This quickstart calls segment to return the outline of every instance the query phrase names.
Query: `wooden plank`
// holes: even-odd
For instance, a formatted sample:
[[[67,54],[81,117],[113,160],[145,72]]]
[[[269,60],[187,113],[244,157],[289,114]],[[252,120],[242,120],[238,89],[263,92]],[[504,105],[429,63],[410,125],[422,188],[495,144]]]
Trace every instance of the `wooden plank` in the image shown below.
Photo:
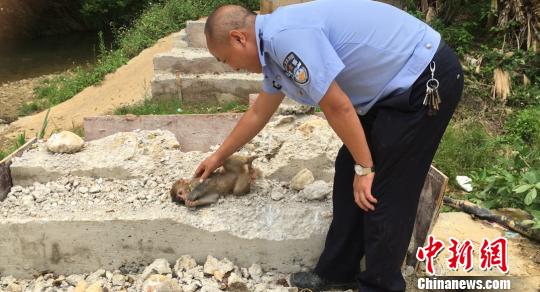
[[[210,146],[222,143],[223,141],[239,120],[242,114],[232,113],[224,114],[200,114],[186,115],[136,116],[132,115],[124,116],[113,116],[91,117],[84,118],[84,127],[86,140],[89,141],[101,138],[120,132],[132,131],[137,129],[144,130],[152,130],[159,129],[171,131],[176,137],[180,144],[180,149],[185,152],[190,151],[208,151]]]
[[[443,203],[444,193],[448,183],[448,177],[431,165],[421,193],[416,216],[415,224],[406,259],[406,264],[415,268],[416,270],[418,267],[418,262],[416,258],[416,252],[418,248],[424,246],[426,238],[433,228],[437,220],[441,207]]]
[[[0,161],[0,202],[4,200],[11,189],[12,185],[12,181],[10,169],[11,161],[13,157],[19,157],[25,151],[34,143],[37,141],[37,138],[33,138],[20,147],[14,152]]]

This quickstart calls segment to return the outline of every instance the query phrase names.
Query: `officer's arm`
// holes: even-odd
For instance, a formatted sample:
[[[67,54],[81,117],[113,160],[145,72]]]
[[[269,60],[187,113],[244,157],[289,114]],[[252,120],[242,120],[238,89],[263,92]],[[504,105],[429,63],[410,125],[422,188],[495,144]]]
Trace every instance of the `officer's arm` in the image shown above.
[[[261,91],[258,96],[255,102],[245,113],[223,143],[215,153],[220,159],[222,161],[231,155],[248,142],[263,129],[284,98],[284,94],[280,92],[276,94],[269,94]]]
[[[363,129],[353,106],[345,92],[343,92],[337,83],[333,81],[326,93],[321,100],[319,104],[329,124],[341,139],[351,153],[356,163],[366,167],[373,167],[373,163],[371,155],[365,136]]]

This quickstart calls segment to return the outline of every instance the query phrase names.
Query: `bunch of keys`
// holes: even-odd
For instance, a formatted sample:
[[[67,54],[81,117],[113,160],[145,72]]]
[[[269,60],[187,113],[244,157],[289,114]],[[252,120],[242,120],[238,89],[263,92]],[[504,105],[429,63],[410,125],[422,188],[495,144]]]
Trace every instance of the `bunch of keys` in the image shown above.
[[[436,66],[434,61],[430,63],[431,78],[427,81],[426,86],[426,93],[425,97],[423,101],[423,105],[429,107],[428,112],[428,116],[434,116],[438,112],[441,101],[438,91],[439,84],[438,80],[434,78],[434,74]]]

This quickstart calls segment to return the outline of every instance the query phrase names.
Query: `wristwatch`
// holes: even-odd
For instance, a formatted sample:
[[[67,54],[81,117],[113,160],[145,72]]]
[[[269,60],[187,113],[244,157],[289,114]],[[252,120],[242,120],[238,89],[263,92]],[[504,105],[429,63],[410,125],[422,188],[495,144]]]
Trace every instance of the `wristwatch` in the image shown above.
[[[364,167],[360,165],[356,164],[354,168],[357,175],[362,176],[364,176],[374,172],[374,168],[372,167]]]

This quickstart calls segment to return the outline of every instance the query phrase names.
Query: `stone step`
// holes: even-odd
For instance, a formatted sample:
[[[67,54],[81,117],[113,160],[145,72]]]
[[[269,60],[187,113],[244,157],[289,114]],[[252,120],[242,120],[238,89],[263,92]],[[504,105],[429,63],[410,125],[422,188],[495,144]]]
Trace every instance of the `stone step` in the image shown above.
[[[185,47],[181,49],[174,49],[170,52],[158,54],[154,57],[154,70],[156,74],[167,73],[195,74],[214,73],[235,72],[232,68],[225,64],[217,61],[215,57],[210,54],[207,49]]]
[[[190,177],[198,163],[209,154],[200,151],[186,152],[178,151],[178,142],[171,132],[156,130],[118,133],[98,140],[88,141],[82,151],[74,154],[59,155],[48,152],[42,141],[13,161],[11,167],[13,179],[16,185],[0,205],[0,276],[31,277],[33,273],[48,270],[57,274],[90,273],[99,269],[111,270],[148,264],[156,258],[164,258],[173,264],[181,255],[190,254],[201,264],[209,254],[219,258],[226,257],[239,265],[247,267],[258,262],[266,270],[276,269],[284,273],[298,271],[303,267],[313,267],[324,245],[324,237],[331,220],[331,203],[330,199],[304,201],[295,199],[296,192],[282,187],[279,181],[260,178],[248,194],[241,196],[224,196],[218,203],[194,210],[171,202],[169,188],[173,181],[181,177]],[[196,132],[214,128],[210,123],[182,125]],[[275,165],[279,170],[286,159],[280,159],[266,165]],[[270,192],[277,192],[283,196],[280,200],[273,199]],[[294,141],[303,141],[305,134],[298,132]],[[290,135],[288,128],[282,127],[276,131]],[[315,119],[306,116],[298,119],[307,122]],[[335,143],[333,152],[337,152],[339,144]],[[34,183],[38,178],[43,184]],[[326,169],[334,169],[331,163]]]
[[[188,20],[186,23],[186,27],[185,29],[186,33],[186,37],[185,39],[189,47],[198,48],[207,48],[205,35],[204,32],[204,27],[207,20],[201,19],[203,20],[194,20],[196,21]]]
[[[216,103],[223,103],[235,100],[248,103],[249,98],[249,94],[260,91],[263,78],[261,74],[245,73],[200,74],[174,74],[167,73],[163,74],[156,74],[151,83],[151,88],[152,98],[164,99],[177,98],[187,102]]]

